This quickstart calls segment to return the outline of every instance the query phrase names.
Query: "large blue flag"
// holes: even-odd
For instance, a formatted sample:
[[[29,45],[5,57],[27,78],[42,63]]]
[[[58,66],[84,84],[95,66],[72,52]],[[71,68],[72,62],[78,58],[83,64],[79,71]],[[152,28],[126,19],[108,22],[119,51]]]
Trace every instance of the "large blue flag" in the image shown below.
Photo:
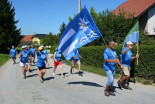
[[[59,43],[58,49],[64,56],[66,60],[70,60],[74,55],[75,54],[74,51],[83,46],[86,45],[86,44],[91,42],[101,36],[102,36],[102,35],[96,25],[91,16],[86,7],[84,7],[82,11],[68,24],[64,32],[63,33]]]

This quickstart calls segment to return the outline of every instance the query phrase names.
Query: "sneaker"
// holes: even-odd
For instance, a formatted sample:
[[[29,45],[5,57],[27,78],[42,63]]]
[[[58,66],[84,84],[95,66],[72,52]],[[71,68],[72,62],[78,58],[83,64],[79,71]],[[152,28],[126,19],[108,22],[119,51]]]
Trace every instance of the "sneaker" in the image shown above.
[[[31,72],[30,68],[29,71],[30,72]]]
[[[128,86],[124,86],[124,89],[132,90],[133,89]]]
[[[41,77],[40,82],[43,83],[44,83],[43,79]]]
[[[55,76],[55,73],[53,73],[53,76]]]
[[[111,89],[109,92],[109,95],[114,96],[115,96],[115,95],[114,91],[113,93]]]
[[[25,76],[24,74],[23,79],[26,79],[26,75]]]
[[[120,80],[118,81],[117,81],[119,88],[122,89],[123,87],[121,84]]]
[[[110,94],[109,90],[105,89],[104,92],[105,96],[109,96]]]
[[[64,74],[63,76],[62,74],[62,78],[65,78]]]
[[[81,76],[83,76],[81,71],[79,71],[78,75]]]
[[[70,70],[70,74],[73,74],[72,69]]]

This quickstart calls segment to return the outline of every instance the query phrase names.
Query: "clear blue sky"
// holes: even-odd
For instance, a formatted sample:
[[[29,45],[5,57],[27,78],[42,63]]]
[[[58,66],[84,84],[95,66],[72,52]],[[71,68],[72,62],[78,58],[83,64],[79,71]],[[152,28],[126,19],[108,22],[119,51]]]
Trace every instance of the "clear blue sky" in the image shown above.
[[[68,16],[73,17],[74,14],[78,13],[78,0],[10,0],[15,8],[16,15],[15,16],[15,20],[19,20],[18,24],[17,25],[18,28],[21,28],[22,34],[23,35],[29,35],[37,33],[42,33],[46,34],[50,32],[56,34],[59,32],[59,28],[61,24],[64,21],[67,25],[68,23]],[[83,9],[84,5],[86,5],[89,10],[91,6],[93,6],[97,12],[102,11],[108,8],[108,9],[112,10],[127,0],[81,0],[81,5]]]

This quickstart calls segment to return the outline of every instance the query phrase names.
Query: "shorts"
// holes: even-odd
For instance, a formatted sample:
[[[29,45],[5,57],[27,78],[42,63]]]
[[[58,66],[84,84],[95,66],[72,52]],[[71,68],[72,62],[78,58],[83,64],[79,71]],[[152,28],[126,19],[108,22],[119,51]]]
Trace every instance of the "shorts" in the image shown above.
[[[79,66],[80,64],[80,60],[72,60],[71,62],[72,66],[75,66],[76,62]]]
[[[40,67],[38,67],[39,70],[46,69],[46,67],[44,66]]]
[[[24,63],[20,62],[20,66],[28,66],[28,63]]]
[[[12,57],[13,60],[16,60],[16,57]]]
[[[124,75],[130,75],[130,71],[131,67],[125,66],[123,64],[124,71],[123,69]]]
[[[62,65],[62,61],[61,60],[56,62],[54,60],[54,66]]]
[[[32,57],[35,57],[35,54],[31,54]]]

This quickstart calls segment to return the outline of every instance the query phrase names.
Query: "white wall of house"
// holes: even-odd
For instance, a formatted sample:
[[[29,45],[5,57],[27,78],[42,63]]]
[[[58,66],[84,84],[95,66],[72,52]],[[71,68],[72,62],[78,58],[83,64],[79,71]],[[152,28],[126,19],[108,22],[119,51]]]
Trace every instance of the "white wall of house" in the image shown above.
[[[148,31],[150,35],[155,35],[155,29],[154,31],[155,25],[155,7],[151,8],[148,12],[148,25],[147,23],[148,27]]]

